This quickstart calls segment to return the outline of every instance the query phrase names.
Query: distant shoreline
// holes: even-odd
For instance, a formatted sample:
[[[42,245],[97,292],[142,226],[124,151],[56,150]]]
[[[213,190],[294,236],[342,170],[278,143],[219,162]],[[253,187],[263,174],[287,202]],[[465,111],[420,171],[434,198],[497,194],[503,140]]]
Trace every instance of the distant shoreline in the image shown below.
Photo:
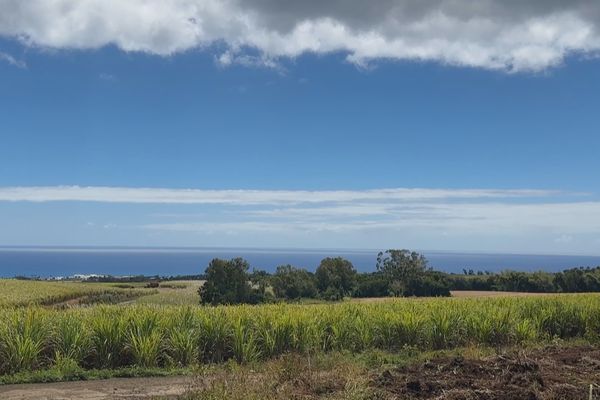
[[[374,272],[378,250],[308,249],[222,248],[199,247],[195,248],[164,247],[27,247],[5,246],[0,248],[0,277],[25,276],[36,276],[43,277],[99,274],[97,275],[155,275],[164,276],[201,274],[212,258],[227,258],[242,257],[248,260],[252,268],[262,269],[272,273],[278,265],[290,264],[313,271],[323,258],[341,256],[351,261],[359,272]],[[564,255],[534,255],[420,251],[428,258],[430,266],[441,271],[453,273],[461,273],[465,269],[495,272],[508,269],[529,272],[541,270],[552,272],[577,267],[595,267],[600,265],[600,256]]]
[[[5,251],[32,251],[45,252],[54,251],[65,252],[69,251],[78,252],[171,252],[180,252],[203,253],[214,251],[239,251],[261,253],[298,253],[321,254],[329,251],[333,252],[356,253],[376,253],[386,249],[354,248],[298,248],[276,247],[252,247],[236,246],[232,247],[220,246],[106,246],[47,246],[25,245],[12,246],[10,245],[0,245],[0,252]],[[600,254],[556,253],[532,252],[533,253],[518,252],[475,251],[463,250],[429,250],[417,249],[417,251],[423,254],[441,255],[480,256],[511,256],[534,257],[596,257],[600,258]]]

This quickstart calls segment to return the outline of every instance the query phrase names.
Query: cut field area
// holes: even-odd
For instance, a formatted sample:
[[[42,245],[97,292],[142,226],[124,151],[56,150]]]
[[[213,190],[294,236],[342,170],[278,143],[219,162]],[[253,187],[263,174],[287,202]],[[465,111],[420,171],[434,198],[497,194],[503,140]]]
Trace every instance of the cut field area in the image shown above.
[[[532,297],[543,296],[556,295],[556,293],[543,293],[521,292],[490,291],[451,291],[451,296],[459,298],[471,298],[494,297]]]
[[[166,281],[161,283],[160,284],[157,293],[137,299],[135,303],[142,304],[175,305],[198,305],[200,301],[198,290],[205,281]]]
[[[0,279],[0,308],[17,307],[36,305],[48,306],[53,305],[73,305],[81,303],[101,303],[106,302],[110,303],[123,301],[154,293],[154,291],[141,288],[120,288],[113,284],[73,282],[61,282],[26,280]]]
[[[533,297],[556,296],[556,293],[543,293],[521,292],[490,291],[451,291],[451,298],[492,298],[515,297]],[[349,298],[344,301],[355,303],[367,303],[390,302],[397,301],[400,299],[396,297],[373,297],[369,298]],[[574,294],[560,294],[561,296],[572,295],[576,295]],[[406,300],[417,299],[415,298],[404,298]]]
[[[173,305],[198,305],[200,301],[198,290],[205,281],[170,281],[161,283],[155,294],[141,297],[134,302],[140,304]],[[556,293],[507,292],[499,291],[451,291],[451,297],[456,298],[484,298],[507,297],[530,297],[549,296],[556,295]],[[402,299],[391,297],[375,297],[371,298],[348,298],[344,300],[345,302],[358,303],[394,302]],[[318,299],[303,299],[297,302],[304,305],[327,304],[331,302]]]

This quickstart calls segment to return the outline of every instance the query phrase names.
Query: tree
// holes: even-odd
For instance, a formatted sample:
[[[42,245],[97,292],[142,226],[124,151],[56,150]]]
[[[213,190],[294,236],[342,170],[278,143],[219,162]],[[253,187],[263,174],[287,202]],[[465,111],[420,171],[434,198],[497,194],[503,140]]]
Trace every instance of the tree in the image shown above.
[[[341,257],[333,258],[328,257],[322,260],[316,271],[315,275],[317,282],[317,287],[322,297],[331,300],[339,300],[351,293],[355,286],[356,282],[356,270],[351,262]]]
[[[532,273],[526,272],[506,270],[496,275],[494,284],[495,290],[517,292],[551,292],[555,291],[552,275],[541,271]]]
[[[375,272],[371,273],[363,273],[357,275],[357,286],[353,297],[367,298],[378,297],[385,297],[389,295],[390,291],[390,283],[386,276],[379,272]]]
[[[248,274],[248,278],[251,283],[253,287],[258,288],[262,292],[266,291],[269,284],[270,275],[266,271],[258,269],[253,269],[252,273]]]
[[[305,270],[288,265],[278,266],[276,271],[271,280],[271,284],[275,293],[276,297],[287,299],[312,298],[316,297],[317,291],[313,275]]]
[[[246,302],[253,304],[263,303],[266,302],[270,302],[274,300],[272,291],[270,285],[270,274],[263,270],[255,269],[248,276],[249,280],[251,284],[251,290],[250,299]]]
[[[387,275],[393,280],[403,280],[408,277],[415,276],[424,273],[428,268],[428,261],[424,256],[416,252],[404,249],[402,250],[397,250],[391,249],[384,252],[380,252],[377,257],[377,270]]]
[[[563,292],[595,292],[600,291],[600,267],[594,268],[577,268],[567,269],[554,275],[554,284],[557,290]]]
[[[449,296],[449,284],[443,275],[437,274],[432,274],[426,258],[422,255],[416,252],[407,250],[397,250],[391,249],[384,252],[380,252],[377,257],[377,270],[389,279],[389,285],[391,294],[397,296]],[[472,275],[467,272],[467,275]]]
[[[241,258],[235,258],[230,260],[226,260],[215,258],[209,264],[206,270],[206,281],[199,291],[202,304],[209,304],[213,305],[224,304],[235,304],[251,302],[252,289],[249,283],[247,272],[249,268],[248,262]]]
[[[409,296],[446,297],[451,295],[450,290],[450,284],[444,273],[437,271],[426,271],[417,278],[410,281],[408,287],[403,294],[405,296]]]

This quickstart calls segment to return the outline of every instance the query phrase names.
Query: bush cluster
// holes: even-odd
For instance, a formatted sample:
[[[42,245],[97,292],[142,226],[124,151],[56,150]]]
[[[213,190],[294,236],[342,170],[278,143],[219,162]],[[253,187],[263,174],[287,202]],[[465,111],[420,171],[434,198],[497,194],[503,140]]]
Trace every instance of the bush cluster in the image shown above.
[[[421,255],[404,250],[389,250],[378,255],[377,273],[371,274],[358,274],[352,263],[341,257],[328,257],[322,260],[314,273],[291,265],[284,265],[277,267],[276,272],[271,275],[263,271],[255,271],[250,275],[248,262],[240,258],[228,260],[215,259],[211,261],[205,272],[206,282],[199,290],[202,304],[231,304],[267,302],[275,299],[294,300],[305,298],[316,298],[335,301],[351,296],[370,297],[399,296],[450,296],[450,286],[444,274],[431,270],[427,265],[427,260]]]
[[[447,278],[452,290],[468,290],[549,293],[569,293],[600,292],[600,267],[594,268],[575,268],[567,269],[561,272],[553,273],[541,271],[532,272],[504,271],[496,274],[485,272],[464,271],[462,275],[448,273]]]

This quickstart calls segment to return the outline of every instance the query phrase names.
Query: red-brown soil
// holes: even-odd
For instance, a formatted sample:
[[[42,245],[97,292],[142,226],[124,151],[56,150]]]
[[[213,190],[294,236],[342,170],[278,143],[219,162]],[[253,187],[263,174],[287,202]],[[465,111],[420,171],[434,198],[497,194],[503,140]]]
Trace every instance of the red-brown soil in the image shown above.
[[[510,353],[477,360],[465,359],[461,357],[439,358],[414,365],[387,370],[374,377],[372,385],[386,394],[398,399],[499,400],[588,400],[591,384],[600,383],[600,350],[592,347],[585,346],[568,348],[554,347],[537,350]],[[600,399],[600,389],[592,398]]]

